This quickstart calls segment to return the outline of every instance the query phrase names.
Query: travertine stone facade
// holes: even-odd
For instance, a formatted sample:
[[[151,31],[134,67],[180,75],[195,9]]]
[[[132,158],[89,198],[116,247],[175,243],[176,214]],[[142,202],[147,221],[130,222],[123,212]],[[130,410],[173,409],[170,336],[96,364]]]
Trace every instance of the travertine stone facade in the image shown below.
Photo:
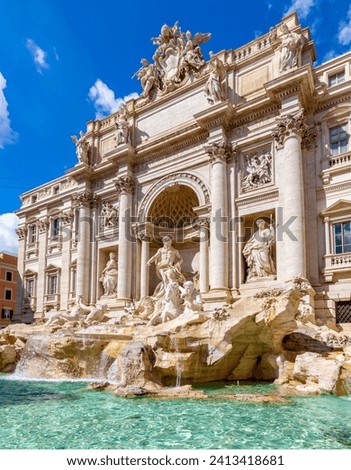
[[[159,36],[152,39],[155,45],[154,63],[144,58],[137,74],[142,86],[141,98],[129,101],[116,113],[101,120],[89,121],[85,131],[71,138],[76,145],[77,163],[64,176],[21,195],[18,268],[22,280],[17,318],[26,321],[52,312],[70,310],[80,294],[86,304],[104,301],[113,314],[129,303],[152,295],[159,282],[154,266],[146,264],[162,245],[162,236],[172,234],[174,247],[182,258],[182,274],[201,292],[205,310],[236,298],[253,294],[264,287],[280,287],[296,276],[308,278],[314,290],[306,299],[305,308],[315,314],[318,322],[351,321],[350,293],[351,289],[351,120],[351,52],[314,68],[315,52],[309,29],[302,29],[295,14],[290,14],[266,34],[239,49],[212,54],[206,62],[200,46],[210,39],[210,34],[183,34],[178,25],[163,27]],[[109,261],[117,262],[117,281],[111,278],[113,288],[104,287],[102,279]],[[28,302],[28,288],[36,301]]]

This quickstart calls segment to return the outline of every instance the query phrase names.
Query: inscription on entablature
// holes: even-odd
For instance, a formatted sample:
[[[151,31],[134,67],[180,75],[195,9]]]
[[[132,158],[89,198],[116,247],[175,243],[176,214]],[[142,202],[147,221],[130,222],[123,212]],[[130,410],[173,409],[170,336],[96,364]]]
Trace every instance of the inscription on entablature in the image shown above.
[[[255,92],[261,89],[263,90],[263,84],[270,80],[270,72],[269,67],[270,66],[266,65],[248,73],[241,75],[238,79],[238,88],[240,96],[245,96]]]
[[[271,115],[268,117],[259,119],[235,128],[232,132],[232,136],[234,139],[238,139],[238,138],[247,136],[249,133],[261,128],[275,124],[275,119],[276,119],[275,115]]]
[[[112,137],[101,142],[101,149],[102,155],[103,155],[115,149],[115,141],[113,135]]]

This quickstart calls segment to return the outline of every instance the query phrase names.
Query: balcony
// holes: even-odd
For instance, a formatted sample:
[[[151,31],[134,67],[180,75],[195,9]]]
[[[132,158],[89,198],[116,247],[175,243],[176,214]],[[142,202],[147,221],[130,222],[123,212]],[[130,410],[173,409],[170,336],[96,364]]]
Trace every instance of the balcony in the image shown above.
[[[332,254],[324,256],[325,262],[325,268],[323,271],[323,275],[326,282],[333,282],[333,276],[337,274],[345,273],[346,272],[350,272],[351,277],[351,253],[342,253],[340,254]]]
[[[50,310],[53,308],[55,308],[57,310],[61,309],[60,308],[60,294],[47,294],[44,296],[44,300],[43,305],[44,306],[46,310]]]
[[[350,172],[351,168],[351,155],[350,151],[345,153],[341,153],[333,156],[329,156],[327,161],[325,161],[323,165],[325,169],[322,170],[321,175],[322,180],[324,185],[330,184],[332,177],[338,174]]]

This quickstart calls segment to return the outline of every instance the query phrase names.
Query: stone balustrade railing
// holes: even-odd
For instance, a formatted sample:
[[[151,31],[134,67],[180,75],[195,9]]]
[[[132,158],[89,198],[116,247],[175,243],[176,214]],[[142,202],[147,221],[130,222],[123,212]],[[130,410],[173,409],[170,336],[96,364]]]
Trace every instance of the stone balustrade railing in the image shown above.
[[[325,256],[326,269],[337,270],[335,269],[350,268],[351,270],[351,253],[343,253],[341,254],[333,254]]]
[[[351,153],[343,153],[345,154],[340,154],[329,158],[329,167],[334,168],[332,167],[339,166],[349,164],[351,163]]]
[[[272,42],[272,37],[269,33],[266,36],[259,38],[259,40],[251,42],[250,44],[245,46],[246,47],[240,48],[235,50],[233,56],[233,62],[237,62],[244,59],[257,53],[268,46],[270,46]]]

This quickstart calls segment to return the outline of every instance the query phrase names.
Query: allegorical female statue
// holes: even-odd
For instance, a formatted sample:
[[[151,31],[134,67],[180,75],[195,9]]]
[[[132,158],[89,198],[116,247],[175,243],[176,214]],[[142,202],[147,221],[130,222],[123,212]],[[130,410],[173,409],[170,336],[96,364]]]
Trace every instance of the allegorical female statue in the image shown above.
[[[272,248],[275,241],[275,231],[272,222],[272,220],[268,228],[266,221],[261,218],[256,221],[258,229],[248,241],[244,247],[243,252],[247,265],[247,281],[257,278],[271,277],[275,277],[276,272],[272,256]]]
[[[109,260],[106,265],[106,267],[102,270],[100,279],[98,280],[102,283],[104,291],[104,296],[112,296],[116,293],[117,283],[117,273],[118,275],[117,267],[116,254],[112,252],[109,255]]]

